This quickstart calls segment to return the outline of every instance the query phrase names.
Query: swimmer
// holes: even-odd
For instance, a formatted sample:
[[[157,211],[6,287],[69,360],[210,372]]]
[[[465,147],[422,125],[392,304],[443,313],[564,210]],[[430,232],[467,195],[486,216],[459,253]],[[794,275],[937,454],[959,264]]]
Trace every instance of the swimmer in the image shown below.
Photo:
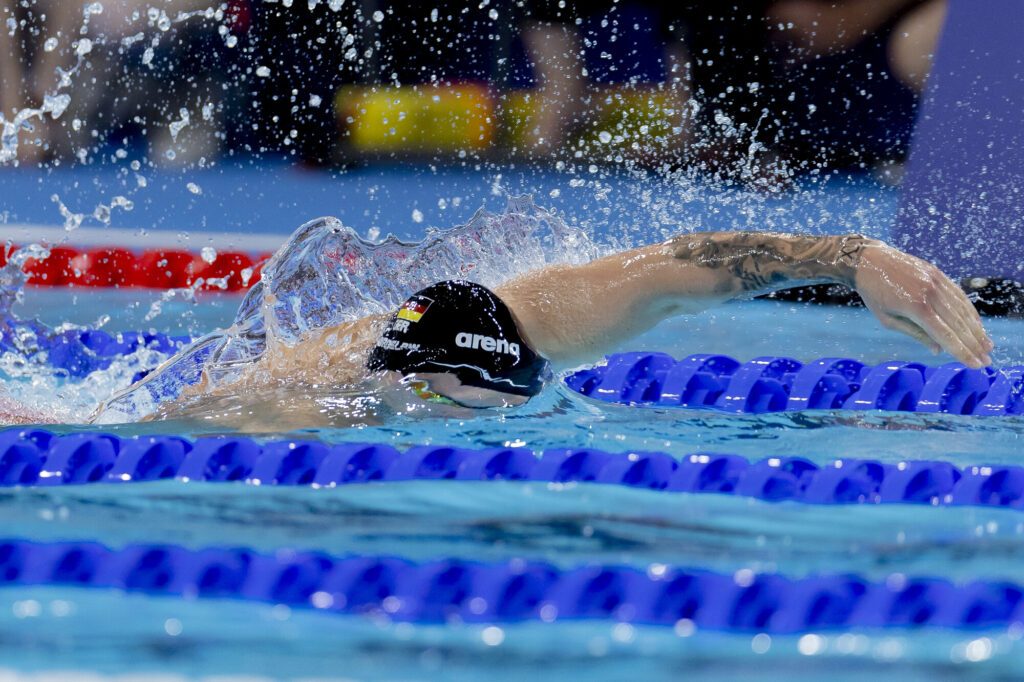
[[[969,367],[990,365],[993,345],[967,296],[936,267],[878,241],[857,235],[823,237],[751,232],[689,233],[659,244],[616,253],[579,265],[553,265],[530,272],[491,289],[466,280],[441,281],[416,292],[395,311],[307,330],[295,344],[270,343],[263,325],[201,340],[101,407],[92,420],[105,423],[175,416],[175,408],[200,399],[241,393],[254,385],[276,387],[379,382],[386,386],[401,385],[426,402],[469,408],[520,406],[541,390],[552,368],[593,361],[668,317],[697,312],[726,301],[810,283],[840,283],[855,289],[884,327],[909,335],[937,353],[944,350]],[[258,346],[254,362],[238,362],[248,344]],[[255,307],[252,291],[239,314]]]

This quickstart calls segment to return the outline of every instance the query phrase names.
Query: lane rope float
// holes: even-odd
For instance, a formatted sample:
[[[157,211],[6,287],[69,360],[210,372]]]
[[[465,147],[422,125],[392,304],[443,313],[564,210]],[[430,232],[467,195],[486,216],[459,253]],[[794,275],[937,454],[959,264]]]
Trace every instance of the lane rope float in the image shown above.
[[[208,258],[198,253],[179,249],[152,249],[138,252],[127,248],[115,247],[78,248],[67,246],[50,247],[48,258],[29,258],[24,267],[28,284],[46,287],[100,287],[170,289],[191,287],[202,281],[200,290],[244,291],[259,280],[263,265],[271,253],[252,254],[238,251],[221,251]],[[5,265],[11,252],[0,249],[0,266]]]
[[[742,632],[794,633],[851,628],[938,628],[963,629],[1002,628],[1024,620],[1024,589],[1015,583],[980,581],[959,585],[941,579],[912,577],[875,583],[852,575],[821,575],[792,580],[775,574],[723,574],[654,564],[646,570],[624,566],[588,565],[563,570],[545,562],[517,560],[501,564],[448,559],[418,564],[394,557],[364,556],[337,557],[317,552],[280,552],[270,555],[239,548],[194,550],[170,545],[132,545],[116,550],[94,542],[42,543],[13,540],[0,542],[0,586],[54,585],[114,589],[153,595],[244,600],[312,608],[327,612],[378,615],[397,621],[424,623],[468,622],[475,623],[582,620],[613,620],[638,624]]]
[[[677,360],[664,353],[630,352],[606,356],[605,363],[570,374],[564,381],[574,391],[602,402],[670,408],[711,409],[734,413],[762,413],[807,410],[877,410],[986,416],[1024,415],[1024,366],[972,369],[955,362],[935,367],[913,362],[891,361],[871,366],[849,358],[824,357],[805,364],[788,357],[759,357],[744,363],[726,355],[698,354]]]
[[[934,506],[980,506],[1024,510],[1024,467],[1006,465],[958,467],[945,461],[913,461],[890,463],[866,459],[837,460],[822,466],[801,457],[771,457],[756,462],[737,455],[705,453],[676,458],[664,452],[613,453],[585,448],[550,448],[540,453],[516,447],[474,449],[448,446],[416,446],[401,452],[390,445],[353,443],[329,445],[313,441],[278,441],[261,444],[247,438],[208,437],[191,440],[178,436],[141,436],[125,439],[102,433],[59,435],[40,429],[15,428],[0,432],[0,486],[55,486],[100,483],[123,483],[167,480],[329,488],[346,485],[420,480],[497,481],[604,484],[675,493],[718,494],[811,504],[914,504]]]

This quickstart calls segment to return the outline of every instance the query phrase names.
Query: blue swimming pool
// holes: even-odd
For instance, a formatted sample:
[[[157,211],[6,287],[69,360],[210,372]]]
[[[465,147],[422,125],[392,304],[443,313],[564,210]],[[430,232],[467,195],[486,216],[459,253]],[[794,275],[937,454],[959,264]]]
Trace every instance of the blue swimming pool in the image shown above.
[[[822,573],[854,573],[876,582],[922,576],[955,580],[1019,580],[1024,518],[1017,509],[912,505],[816,506],[721,495],[674,494],[584,483],[414,481],[316,489],[164,481],[131,485],[102,484],[28,489],[0,488],[0,513],[7,537],[42,542],[84,540],[115,547],[155,542],[194,547],[243,547],[266,552],[319,550],[334,555],[398,556],[415,562],[450,557],[484,561],[543,560],[565,569],[595,563],[637,567],[676,565],[731,575],[775,573],[796,579]],[[231,600],[186,599],[80,588],[41,586],[0,589],[0,676],[59,671],[107,675],[246,675],[258,678],[401,679],[643,678],[740,679],[959,679],[1012,679],[1021,676],[1021,627],[969,631],[892,629],[774,635],[642,626],[604,620],[545,623],[421,625]],[[341,394],[304,397],[278,393],[233,397],[215,423],[200,413],[169,422],[103,428],[122,437],[161,432],[193,437],[248,431],[256,437],[411,445],[594,447],[612,452],[663,451],[678,457],[697,451],[736,453],[750,459],[797,454],[821,465],[838,458],[946,460],[960,465],[1017,463],[1024,420],[1015,417],[980,420],[959,416],[830,412],[742,415],[618,406],[591,401],[557,384],[523,408],[466,419],[395,415],[374,422],[353,418],[355,396]],[[939,361],[913,342],[882,329],[865,310],[755,301],[668,321],[621,350],[729,354],[744,361],[760,355],[786,355],[804,361],[831,354],[873,363],[896,358],[935,364]],[[151,315],[158,292],[30,290],[19,310],[52,325],[65,323],[194,335],[231,322],[239,297],[206,293],[197,304],[176,298]],[[686,215],[691,227],[759,221],[881,232],[895,205],[891,192],[860,179],[812,194],[734,203],[712,194],[659,223],[659,232]],[[60,431],[96,431],[76,424],[115,382],[14,378],[18,368],[6,367],[11,394],[64,410],[68,422]],[[650,221],[673,188],[656,184],[650,201],[625,202],[629,183],[611,185],[624,213],[596,218],[595,232],[606,234],[622,221]],[[359,200],[376,222],[402,224],[409,207],[405,176],[385,178],[391,201]],[[1020,320],[989,320],[998,366],[1024,361]],[[280,222],[298,209],[299,200],[277,194],[252,208]],[[475,192],[476,205],[491,189],[478,178],[455,172],[463,195]],[[566,215],[604,215],[590,203],[563,199]],[[243,229],[234,200],[224,202],[223,229]],[[313,184],[326,212],[341,202]],[[348,222],[360,224],[359,211],[349,208]],[[280,226],[285,233],[309,214]],[[449,225],[445,213],[427,220]],[[423,228],[405,223],[407,236]],[[320,416],[309,420],[310,401]],[[613,209],[612,199],[593,199]],[[283,191],[271,182],[267,194]]]

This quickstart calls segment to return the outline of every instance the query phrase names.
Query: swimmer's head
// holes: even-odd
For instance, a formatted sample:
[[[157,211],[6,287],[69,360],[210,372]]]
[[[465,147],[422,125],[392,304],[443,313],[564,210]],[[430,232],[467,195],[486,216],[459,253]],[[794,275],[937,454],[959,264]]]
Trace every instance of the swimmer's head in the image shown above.
[[[548,367],[546,360],[531,349],[520,333],[511,312],[500,299],[483,286],[464,281],[445,281],[426,288],[410,297],[388,321],[382,334],[368,357],[367,368],[373,371],[398,372],[418,395],[431,402],[449,401],[463,407],[484,407],[521,404],[541,390]]]

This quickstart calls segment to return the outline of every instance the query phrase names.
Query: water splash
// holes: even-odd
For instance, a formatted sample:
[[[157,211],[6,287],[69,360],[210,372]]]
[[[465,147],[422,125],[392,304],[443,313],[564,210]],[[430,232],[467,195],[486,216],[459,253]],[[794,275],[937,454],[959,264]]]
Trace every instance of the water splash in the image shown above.
[[[56,67],[57,85],[44,94],[41,107],[27,107],[15,112],[10,119],[0,110],[0,166],[17,161],[21,134],[36,132],[34,121],[43,121],[48,114],[52,120],[58,120],[72,103],[71,95],[66,92],[96,46],[106,45],[107,40],[102,37],[86,37],[92,17],[103,13],[104,9],[101,2],[93,2],[83,6],[83,19],[78,32],[81,37],[70,45],[75,62],[70,69]],[[144,17],[137,14],[132,21],[148,20],[148,26],[159,30],[146,52],[142,62],[147,64],[154,54],[153,50],[159,43],[161,33],[166,33],[173,25],[187,22],[195,18],[218,22],[226,29],[226,4],[187,11],[179,11],[172,19],[165,10],[149,8]],[[121,39],[122,46],[127,47],[144,38],[144,33],[138,33]],[[59,41],[51,37],[44,43],[44,50],[50,52],[58,48]],[[171,124],[172,128],[176,125],[183,127],[189,123],[187,110],[182,110],[183,125],[180,120]],[[17,22],[11,28],[11,36],[15,34],[18,28]]]
[[[65,323],[50,327],[34,319],[22,319],[15,312],[15,308],[23,303],[30,262],[49,258],[50,249],[43,245],[33,243],[12,252],[9,243],[5,248],[6,263],[0,269],[0,378],[5,379],[0,395],[0,418],[21,416],[40,422],[81,422],[94,410],[97,400],[130,385],[138,374],[149,372],[169,357],[165,352],[143,347],[102,369],[83,377],[71,377],[67,371],[55,370],[49,360],[51,344],[67,333],[82,329],[77,325]],[[61,203],[61,209],[74,224],[81,222],[82,214],[71,214]],[[96,327],[109,322],[109,316],[101,316]]]
[[[237,383],[263,355],[271,342],[295,347],[306,335],[369,315],[392,311],[413,292],[434,282],[457,277],[469,278],[492,287],[538,267],[558,263],[585,263],[601,253],[584,231],[567,225],[556,215],[539,207],[526,196],[511,199],[505,211],[497,214],[481,210],[467,224],[447,230],[432,230],[421,243],[404,243],[390,235],[379,243],[367,241],[335,218],[321,218],[302,225],[264,267],[261,281],[252,288],[241,304],[232,327],[207,335],[179,354],[176,359],[129,391],[112,398],[98,418],[101,423],[134,421],[158,410],[161,404],[180,396],[183,389],[205,377],[211,390]]]
[[[6,322],[13,318],[12,309],[15,305],[23,302],[24,290],[28,275],[24,270],[25,265],[29,259],[42,259],[49,256],[49,251],[46,247],[36,244],[31,244],[12,253],[9,244],[5,252],[6,264],[0,268],[0,321]]]
[[[260,297],[266,307],[267,319],[286,343],[294,343],[306,332],[393,310],[413,292],[440,280],[462,277],[492,288],[544,265],[587,263],[602,252],[583,230],[567,225],[557,215],[535,205],[529,195],[511,198],[502,213],[478,211],[467,224],[447,230],[429,230],[423,242],[405,243],[390,235],[378,243],[367,241],[335,218],[323,218],[303,225],[268,263],[263,272],[263,283],[249,295]]]
[[[0,397],[0,417],[6,411],[15,416],[22,416],[35,421],[62,422],[81,422],[93,410],[97,396],[105,396],[130,384],[137,373],[151,370],[167,358],[166,354],[152,349],[142,348],[105,368],[75,380],[63,371],[55,371],[48,361],[50,342],[77,327],[67,323],[51,328],[35,320],[20,320],[12,310],[24,301],[24,289],[28,276],[25,269],[30,260],[40,260],[49,256],[49,250],[44,246],[33,244],[7,254],[7,262],[0,270],[0,376],[5,379]]]
[[[169,126],[169,130],[172,138],[176,141],[181,130],[188,126],[191,121],[189,112],[187,108],[181,108],[179,111],[179,119],[171,122]]]

